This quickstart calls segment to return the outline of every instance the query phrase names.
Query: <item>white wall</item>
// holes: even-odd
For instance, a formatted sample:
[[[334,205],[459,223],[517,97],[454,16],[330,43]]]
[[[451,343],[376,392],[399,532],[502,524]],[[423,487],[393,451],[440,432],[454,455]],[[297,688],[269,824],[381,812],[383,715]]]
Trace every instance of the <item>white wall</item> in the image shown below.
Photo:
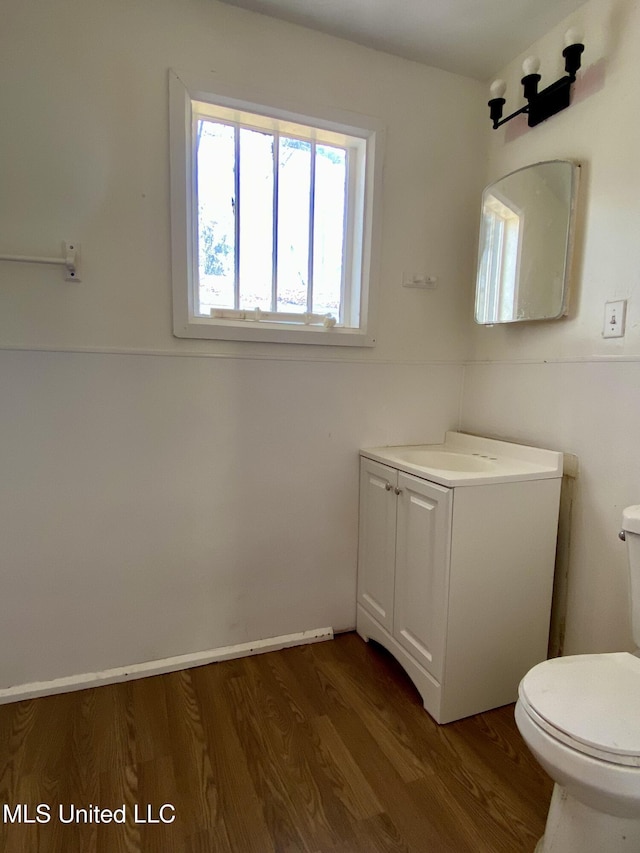
[[[637,439],[640,414],[640,242],[637,237],[640,218],[640,116],[635,108],[634,86],[640,38],[640,4],[635,0],[592,0],[499,74],[509,81],[506,110],[517,109],[522,59],[532,53],[542,56],[543,87],[562,74],[563,33],[570,24],[579,26],[584,36],[583,70],[570,109],[523,133],[509,125],[492,133],[487,180],[538,160],[566,158],[582,163],[575,276],[569,316],[563,321],[476,329],[472,337],[472,364],[466,369],[462,428],[504,436],[578,454],[580,461],[571,537],[566,645],[567,654],[631,648],[626,550],[617,538],[624,506],[640,502],[640,452]],[[605,301],[628,299],[627,333],[623,339],[602,339]]]
[[[82,283],[65,284],[60,269],[0,263],[0,585],[0,688],[151,660],[328,625],[339,629],[354,626],[357,531],[357,448],[367,444],[438,441],[457,421],[476,246],[477,206],[486,155],[482,132],[486,100],[480,84],[207,0],[63,0],[47,5],[33,0],[4,0],[0,45],[2,72],[0,152],[0,252],[55,255],[66,238],[82,245]],[[274,91],[278,95],[377,116],[387,125],[381,258],[379,346],[367,351],[176,340],[171,335],[167,72],[170,67]],[[400,288],[403,270],[438,275],[439,290],[425,293]]]

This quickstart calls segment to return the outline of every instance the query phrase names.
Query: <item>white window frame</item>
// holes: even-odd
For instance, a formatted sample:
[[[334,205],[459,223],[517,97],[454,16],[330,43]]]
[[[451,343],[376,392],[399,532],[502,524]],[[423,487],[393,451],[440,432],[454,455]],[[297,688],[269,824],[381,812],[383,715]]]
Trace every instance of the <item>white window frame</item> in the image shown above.
[[[173,307],[173,332],[176,337],[191,338],[350,346],[374,346],[376,342],[375,328],[382,179],[383,126],[377,119],[326,108],[305,108],[262,95],[242,91],[216,81],[202,81],[170,70],[169,79],[171,201]],[[302,314],[298,322],[284,322],[247,312],[247,320],[233,315],[242,313],[220,311],[221,316],[199,317],[194,310],[198,273],[196,190],[194,123],[194,111],[201,113],[208,103],[237,112],[240,121],[243,111],[279,122],[290,122],[356,138],[361,154],[354,156],[350,177],[355,183],[355,197],[360,199],[358,210],[347,233],[349,243],[347,250],[349,283],[344,294],[355,306],[357,325],[346,326],[305,323]]]

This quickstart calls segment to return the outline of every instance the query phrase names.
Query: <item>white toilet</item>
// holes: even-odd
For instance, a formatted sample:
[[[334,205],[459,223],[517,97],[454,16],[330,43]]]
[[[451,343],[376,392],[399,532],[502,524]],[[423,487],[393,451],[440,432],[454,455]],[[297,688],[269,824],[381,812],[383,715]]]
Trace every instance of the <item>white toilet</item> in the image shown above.
[[[535,757],[555,782],[544,835],[537,844],[536,853],[638,853],[640,849],[640,657],[624,652],[618,653],[571,656],[544,661],[530,670],[520,684],[515,716],[520,733]],[[640,505],[624,509],[622,538],[626,539],[631,579],[632,623],[634,643],[640,647]]]

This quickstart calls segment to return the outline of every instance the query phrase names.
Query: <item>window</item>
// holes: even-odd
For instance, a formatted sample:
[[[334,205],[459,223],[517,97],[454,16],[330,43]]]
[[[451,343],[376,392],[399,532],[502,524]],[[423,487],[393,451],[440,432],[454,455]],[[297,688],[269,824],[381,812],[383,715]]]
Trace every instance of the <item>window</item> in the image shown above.
[[[479,322],[490,323],[492,318],[498,318],[498,322],[503,322],[515,316],[515,306],[517,302],[517,284],[521,253],[521,240],[523,213],[510,202],[491,194],[485,198],[482,214],[481,234],[481,245],[486,248],[479,260],[479,281],[484,281],[484,287],[478,289],[478,302],[476,308],[476,318],[482,318]]]
[[[376,212],[380,195],[382,130],[377,120],[315,110],[312,117],[296,108],[238,94],[216,84],[216,94],[171,72],[170,78],[172,253],[174,308],[174,334],[179,337],[369,346],[376,344],[373,327]]]

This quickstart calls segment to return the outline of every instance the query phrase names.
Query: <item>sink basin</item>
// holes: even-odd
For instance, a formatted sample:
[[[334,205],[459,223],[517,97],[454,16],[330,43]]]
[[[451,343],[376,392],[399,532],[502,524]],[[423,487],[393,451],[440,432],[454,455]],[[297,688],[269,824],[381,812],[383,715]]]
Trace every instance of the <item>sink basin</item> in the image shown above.
[[[361,455],[401,471],[450,487],[561,477],[563,468],[563,453],[457,432],[447,431],[443,444],[429,444],[379,447],[361,450]]]
[[[405,449],[399,448],[396,455],[400,460],[426,468],[432,468],[445,471],[470,472],[484,472],[491,471],[495,466],[496,460],[475,455],[425,449]]]

